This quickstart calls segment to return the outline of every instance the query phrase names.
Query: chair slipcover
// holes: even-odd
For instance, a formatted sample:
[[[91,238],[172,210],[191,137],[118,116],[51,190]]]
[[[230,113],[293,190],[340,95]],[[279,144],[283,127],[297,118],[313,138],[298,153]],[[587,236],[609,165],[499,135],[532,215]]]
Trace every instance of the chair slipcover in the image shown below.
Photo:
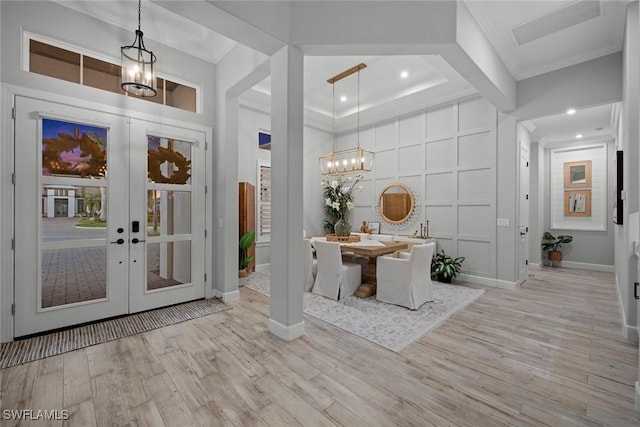
[[[435,248],[435,242],[427,244],[413,246],[409,259],[380,257],[377,263],[377,300],[403,306],[414,310],[420,307],[423,303],[433,300],[433,285],[431,279],[431,261]]]
[[[340,249],[340,243],[326,242],[315,240],[313,243],[316,249],[316,256],[318,261],[317,268],[317,273],[312,291],[312,293],[320,295],[336,300],[353,294],[361,283],[361,265],[348,262],[343,262]]]
[[[303,239],[303,246],[304,268],[303,270],[304,274],[303,278],[304,282],[304,291],[309,292],[313,287],[316,274],[317,270],[317,261],[313,255],[313,251],[310,239]]]

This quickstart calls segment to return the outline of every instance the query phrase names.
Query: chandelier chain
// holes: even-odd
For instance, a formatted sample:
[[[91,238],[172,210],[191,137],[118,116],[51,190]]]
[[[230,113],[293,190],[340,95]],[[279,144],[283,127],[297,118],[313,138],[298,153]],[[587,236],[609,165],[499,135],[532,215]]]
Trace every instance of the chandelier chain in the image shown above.
[[[359,138],[360,130],[360,69],[358,69],[357,76],[357,136],[356,140],[357,144],[357,147],[360,148]]]
[[[139,0],[138,9],[138,31],[142,30],[141,29],[141,0]]]
[[[332,152],[335,152],[335,83],[333,83],[332,86]]]

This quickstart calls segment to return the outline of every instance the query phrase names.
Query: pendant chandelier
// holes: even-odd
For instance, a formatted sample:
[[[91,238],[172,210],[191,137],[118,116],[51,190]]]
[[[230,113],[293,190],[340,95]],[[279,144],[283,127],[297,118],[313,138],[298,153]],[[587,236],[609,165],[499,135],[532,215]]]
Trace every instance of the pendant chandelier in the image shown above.
[[[155,65],[156,61],[156,56],[150,51],[145,48],[140,24],[141,20],[141,0],[138,0],[138,28],[135,32],[135,41],[129,46],[121,46],[121,86],[124,91],[137,96],[146,97],[152,97],[157,94],[156,71]]]
[[[339,175],[354,174],[371,171],[372,169],[375,153],[361,148],[359,139],[360,131],[360,70],[366,68],[366,64],[361,63],[327,80],[328,83],[332,84],[333,99],[332,110],[333,121],[332,130],[332,152],[319,158],[321,174],[326,176],[335,175]],[[335,83],[357,72],[357,114],[356,147],[338,151],[335,150]]]

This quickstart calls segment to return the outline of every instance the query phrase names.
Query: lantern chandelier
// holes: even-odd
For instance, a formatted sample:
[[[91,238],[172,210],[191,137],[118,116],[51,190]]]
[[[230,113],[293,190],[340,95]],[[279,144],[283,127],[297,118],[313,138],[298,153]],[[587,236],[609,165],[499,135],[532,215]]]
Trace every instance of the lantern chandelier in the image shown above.
[[[121,46],[121,77],[122,81],[121,86],[123,90],[134,95],[145,97],[152,97],[157,94],[156,71],[155,65],[156,61],[156,56],[150,51],[146,49],[143,39],[143,33],[140,28],[141,16],[141,0],[138,0],[138,28],[135,32],[135,39],[131,46]]]
[[[332,84],[333,99],[332,110],[333,121],[332,130],[332,152],[319,158],[321,174],[327,176],[367,172],[372,170],[375,153],[361,148],[359,139],[360,133],[360,70],[366,68],[366,64],[361,63],[327,80],[328,83]],[[338,151],[335,150],[335,83],[357,72],[357,114],[356,147]]]

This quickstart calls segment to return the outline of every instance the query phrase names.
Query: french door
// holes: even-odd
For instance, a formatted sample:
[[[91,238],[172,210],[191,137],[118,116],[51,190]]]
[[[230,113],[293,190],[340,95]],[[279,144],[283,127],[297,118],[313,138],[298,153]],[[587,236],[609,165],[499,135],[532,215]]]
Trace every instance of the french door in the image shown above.
[[[18,96],[16,100],[15,139],[15,312],[14,333],[17,337],[204,297],[204,133],[51,102]]]

